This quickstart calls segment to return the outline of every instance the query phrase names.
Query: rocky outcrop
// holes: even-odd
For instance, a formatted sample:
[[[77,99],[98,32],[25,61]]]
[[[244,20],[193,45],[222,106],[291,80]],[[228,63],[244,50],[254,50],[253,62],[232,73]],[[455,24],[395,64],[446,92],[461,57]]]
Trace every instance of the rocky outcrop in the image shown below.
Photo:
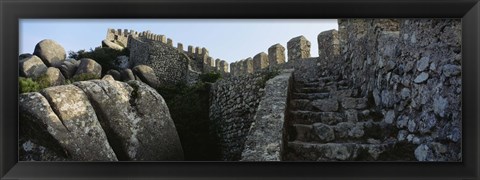
[[[78,87],[71,85],[59,86],[44,89],[41,93],[32,93],[22,94],[19,99],[21,119],[27,126],[23,127],[39,133],[32,134],[32,138],[36,138],[39,144],[57,150],[56,152],[64,152],[65,156],[72,160],[85,161],[116,161],[117,159],[107,140],[106,136],[97,119],[92,107],[87,98]]]
[[[102,69],[101,65],[96,62],[95,60],[87,58],[84,58],[80,60],[80,63],[76,72],[74,76],[92,76],[96,78],[97,79],[101,78]]]
[[[35,56],[28,56],[30,57],[23,58],[23,59],[19,61],[19,67],[20,75],[25,77],[36,78],[42,75],[47,71],[47,67],[42,61],[39,57]]]
[[[104,80],[97,80],[77,82],[74,84],[82,89],[88,96],[95,109],[97,115],[104,128],[115,151],[120,160],[148,160],[152,161],[161,160],[183,160],[183,153],[176,130],[164,100],[156,91],[142,83],[135,81],[130,81],[129,84],[113,80],[113,78],[107,76]]]
[[[132,70],[137,79],[142,81],[143,82],[144,82],[152,87],[156,88],[160,86],[159,80],[158,79],[154,72],[154,71],[151,67],[144,65],[136,65]]]
[[[66,53],[64,48],[59,44],[53,40],[47,39],[40,41],[35,47],[34,53],[33,54],[39,57],[48,67],[60,65],[65,59],[66,57]]]
[[[44,89],[39,93],[26,93],[20,95],[21,129],[26,134],[21,134],[22,141],[20,145],[28,148],[21,148],[22,160],[53,160],[104,161],[129,160],[183,160],[183,153],[179,138],[165,102],[161,96],[153,89],[144,83],[137,81],[124,82],[116,81],[110,76],[106,76],[103,80],[78,81],[71,85],[57,86]]]

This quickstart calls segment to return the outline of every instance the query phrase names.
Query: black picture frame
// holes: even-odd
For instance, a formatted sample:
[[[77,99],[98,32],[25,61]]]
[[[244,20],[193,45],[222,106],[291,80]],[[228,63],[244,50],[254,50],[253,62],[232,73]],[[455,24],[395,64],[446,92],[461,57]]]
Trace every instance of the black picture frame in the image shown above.
[[[125,1],[91,0],[37,0],[0,0],[0,25],[1,29],[0,44],[0,73],[0,118],[0,179],[133,179],[286,179],[480,179],[479,106],[480,98],[479,94],[480,46],[480,4],[478,0],[329,0],[258,0],[204,0],[200,1],[186,0],[175,1],[171,0],[155,1],[144,0],[140,1],[131,0]],[[17,97],[19,18],[196,18],[285,18],[289,19],[302,18],[462,18],[462,26],[463,60],[462,64],[463,140],[463,162],[453,163],[431,163],[357,162],[330,162],[318,163],[294,162],[114,162],[18,162],[17,139],[18,101]]]

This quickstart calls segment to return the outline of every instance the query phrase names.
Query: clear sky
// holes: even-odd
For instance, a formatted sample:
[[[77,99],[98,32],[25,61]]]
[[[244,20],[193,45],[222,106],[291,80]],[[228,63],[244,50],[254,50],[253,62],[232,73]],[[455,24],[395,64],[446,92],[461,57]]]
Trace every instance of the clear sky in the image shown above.
[[[211,57],[225,60],[228,62],[232,62],[251,57],[261,52],[267,53],[269,47],[274,44],[279,43],[286,47],[286,43],[292,38],[303,35],[311,42],[311,53],[312,57],[318,56],[318,51],[317,36],[320,32],[333,29],[338,29],[337,19],[287,19],[283,20],[261,19],[170,19],[20,19],[20,41],[19,53],[33,53],[36,44],[43,39],[53,39],[62,45],[66,51],[77,51],[83,49],[87,50],[101,45],[101,41],[106,37],[107,28],[120,29],[131,29],[139,32],[149,30],[153,33],[165,35],[168,38],[173,39],[174,47],[178,42],[183,43],[185,49],[190,45],[208,48]]]

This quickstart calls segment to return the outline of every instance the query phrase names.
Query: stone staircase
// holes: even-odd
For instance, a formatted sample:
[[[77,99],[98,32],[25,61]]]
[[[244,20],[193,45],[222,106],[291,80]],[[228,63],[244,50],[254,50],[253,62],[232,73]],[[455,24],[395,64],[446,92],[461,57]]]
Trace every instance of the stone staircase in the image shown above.
[[[381,153],[393,146],[394,142],[384,135],[389,133],[381,122],[383,115],[378,113],[371,109],[373,105],[367,98],[361,97],[356,89],[352,89],[349,81],[335,76],[325,76],[323,77],[307,80],[301,77],[297,79],[294,78],[294,83],[287,115],[287,124],[286,131],[288,142],[285,147],[284,156],[284,160],[289,161],[354,161],[377,160]]]

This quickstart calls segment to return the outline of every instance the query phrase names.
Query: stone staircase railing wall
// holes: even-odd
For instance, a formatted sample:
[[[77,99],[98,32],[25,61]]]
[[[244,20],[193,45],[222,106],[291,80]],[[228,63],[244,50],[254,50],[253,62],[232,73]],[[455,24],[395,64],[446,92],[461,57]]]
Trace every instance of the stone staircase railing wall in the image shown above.
[[[277,76],[267,81],[265,88],[265,93],[260,102],[246,138],[245,146],[243,151],[241,161],[278,161],[282,160],[282,154],[286,138],[284,135],[285,125],[287,117],[285,116],[287,109],[289,98],[292,88],[292,75],[293,69],[288,70],[284,70]]]

